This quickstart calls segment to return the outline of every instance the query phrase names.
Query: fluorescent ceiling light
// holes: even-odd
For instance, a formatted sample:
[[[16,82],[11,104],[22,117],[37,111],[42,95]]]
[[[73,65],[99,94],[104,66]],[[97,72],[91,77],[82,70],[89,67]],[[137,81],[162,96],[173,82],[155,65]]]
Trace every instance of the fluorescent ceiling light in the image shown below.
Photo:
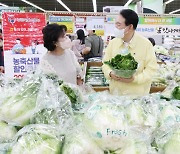
[[[47,11],[42,8],[26,0],[20,0],[38,9],[44,12]]]
[[[66,7],[68,6],[64,4],[61,0],[57,0],[57,2],[58,2],[69,12],[73,12],[68,8],[70,7]]]
[[[93,4],[94,12],[97,13],[97,4],[96,0],[92,0]]]
[[[165,2],[166,5],[174,1],[175,0],[169,0]]]
[[[123,6],[127,6],[126,7],[134,0],[128,0],[128,2]]]
[[[178,9],[176,10],[171,12],[168,14],[173,14],[177,12],[180,12],[180,9]]]
[[[0,3],[0,5],[5,7],[9,7],[9,6],[2,3]]]

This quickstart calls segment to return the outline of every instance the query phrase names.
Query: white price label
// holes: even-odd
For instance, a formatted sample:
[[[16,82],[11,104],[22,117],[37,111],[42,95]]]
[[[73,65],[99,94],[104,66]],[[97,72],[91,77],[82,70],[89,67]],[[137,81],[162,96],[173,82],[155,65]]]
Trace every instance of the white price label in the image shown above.
[[[104,17],[87,17],[87,30],[103,30],[104,28]]]

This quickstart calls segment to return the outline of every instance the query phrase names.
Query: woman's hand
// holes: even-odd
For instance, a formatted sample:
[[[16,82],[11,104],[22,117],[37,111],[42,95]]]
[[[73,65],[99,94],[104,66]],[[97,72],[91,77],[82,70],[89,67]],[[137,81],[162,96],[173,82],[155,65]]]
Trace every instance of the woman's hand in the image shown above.
[[[77,77],[77,85],[81,86],[82,84],[83,86],[83,79],[82,81],[81,77]]]

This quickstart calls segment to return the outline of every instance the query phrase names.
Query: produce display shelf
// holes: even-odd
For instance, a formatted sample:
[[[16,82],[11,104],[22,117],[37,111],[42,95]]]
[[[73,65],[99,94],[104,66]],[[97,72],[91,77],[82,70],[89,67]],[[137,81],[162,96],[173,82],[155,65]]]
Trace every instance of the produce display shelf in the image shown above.
[[[100,67],[104,64],[101,62],[87,62],[85,66],[85,72],[84,72],[86,75],[87,68],[96,66]],[[109,86],[92,86],[93,88],[96,92],[109,91]],[[150,93],[155,93],[164,91],[166,88],[165,86],[159,87],[152,86],[150,90]],[[166,64],[163,62],[158,62],[158,64]]]
[[[150,92],[151,93],[155,93],[164,91],[166,88],[165,86],[161,87],[151,87]]]
[[[96,92],[109,91],[109,87],[107,86],[103,87],[105,86],[94,86],[93,88]]]
[[[155,93],[164,91],[166,88],[167,87],[151,87],[150,92],[151,93]],[[108,90],[109,92],[109,87],[107,86],[103,87],[99,86],[94,86],[93,89],[97,92],[107,91]]]

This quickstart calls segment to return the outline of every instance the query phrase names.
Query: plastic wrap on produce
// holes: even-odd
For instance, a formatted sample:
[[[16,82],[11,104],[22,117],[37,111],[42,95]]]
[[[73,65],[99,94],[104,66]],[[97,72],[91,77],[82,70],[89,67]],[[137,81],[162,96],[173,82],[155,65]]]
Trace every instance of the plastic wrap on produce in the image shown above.
[[[58,129],[55,127],[50,126],[50,125],[39,124],[37,125],[31,125],[27,126],[20,130],[16,136],[15,137],[13,142],[9,146],[7,150],[8,153],[13,154],[46,154],[44,153],[51,154],[55,154],[60,153],[62,148],[64,139],[64,135],[61,135],[60,130],[56,130]]]
[[[123,113],[123,107],[119,106],[115,106],[115,104],[111,104],[107,102],[97,102],[99,103],[94,103],[88,110],[85,114],[85,118],[83,122],[86,128],[95,141],[102,149],[107,150],[115,150],[119,148],[122,148],[128,141],[128,125],[126,121],[125,122],[125,117]]]
[[[3,79],[3,93],[0,97],[0,154],[47,154],[55,154],[59,153],[66,154],[137,154],[177,154],[179,151],[180,143],[179,139],[180,131],[180,101],[172,96],[173,88],[170,93],[171,98],[167,101],[167,99],[162,99],[162,93],[153,94],[142,97],[110,95],[107,91],[97,93],[91,90],[82,91],[80,87],[66,83],[61,80],[54,74],[44,74],[37,72],[30,74],[19,83],[9,84],[9,79]]]
[[[15,94],[13,93],[17,90],[15,90],[19,85],[22,80],[20,79],[11,79],[5,78],[7,77],[3,74],[0,74],[0,100],[1,100],[7,96],[7,95],[11,96],[9,95]]]
[[[158,121],[159,127],[170,127],[176,124],[176,123],[180,123],[180,110],[179,108],[174,106],[170,104],[162,104],[160,107],[160,113],[158,117]]]
[[[67,119],[68,120],[72,115],[71,103],[70,100],[68,98],[60,88],[59,83],[54,80],[43,77],[43,81],[37,98],[36,105],[34,112],[34,113],[31,118],[30,123],[35,124],[48,124],[55,125],[59,124],[59,125],[63,126]]]
[[[167,127],[169,126],[159,128],[156,132],[155,135],[154,145],[155,145],[158,151],[158,154],[179,154],[180,148],[180,125],[178,124],[176,124],[173,126]]]
[[[172,81],[174,81],[178,83],[180,80],[179,75],[178,77],[178,72],[180,68],[179,64],[177,63],[178,64],[172,63],[166,63],[168,64],[164,64],[160,65],[158,70],[156,74],[153,78],[152,80],[153,82],[152,81],[152,86],[159,87],[166,86],[172,83]]]
[[[86,131],[80,126],[78,126],[68,131],[67,130],[65,136],[66,134],[64,145],[62,151],[63,154],[104,154],[104,151],[98,147],[98,146],[92,139]]]
[[[13,126],[7,124],[6,122],[0,121],[0,144],[5,143],[7,143],[11,141],[16,134],[17,133],[17,129]]]
[[[85,102],[83,95],[80,89],[81,88],[79,88],[75,85],[67,83],[62,83],[60,86],[61,90],[66,94],[71,102],[72,107],[74,110],[78,110],[82,108]]]
[[[49,78],[48,76],[38,72],[39,73],[32,74],[30,75],[26,78],[17,86],[11,88],[9,88],[14,90],[14,93],[7,91],[6,96],[6,98],[1,99],[0,102],[0,119],[17,126],[23,126],[27,125],[31,123],[49,123],[53,124],[57,123],[61,124],[69,117],[72,112],[71,108],[71,104],[68,98],[60,88],[59,85],[54,78]]]
[[[144,129],[140,127],[135,127],[129,124],[128,121],[125,110],[124,106],[123,106],[121,101],[117,99],[114,103],[110,101],[106,100],[95,101],[87,111],[83,120],[83,123],[85,128],[89,133],[93,139],[97,144],[99,146],[105,151],[109,152],[110,151],[114,151],[114,153],[122,153],[126,151],[131,152],[131,150],[135,152],[136,151],[140,151],[143,149],[138,148],[138,144],[140,148],[141,147],[144,147],[143,151],[145,154],[148,150],[148,145],[150,142],[150,134],[148,128],[146,134],[145,129]]]
[[[1,120],[3,120],[9,123],[11,123],[15,125],[23,126],[29,124],[29,120],[34,111],[34,110],[36,106],[36,102],[38,94],[41,84],[41,78],[35,75],[31,78],[28,78],[28,80],[25,79],[22,83],[20,83],[19,87],[14,87],[14,93],[10,95],[7,95],[7,97],[1,100],[0,107],[0,116]]]

